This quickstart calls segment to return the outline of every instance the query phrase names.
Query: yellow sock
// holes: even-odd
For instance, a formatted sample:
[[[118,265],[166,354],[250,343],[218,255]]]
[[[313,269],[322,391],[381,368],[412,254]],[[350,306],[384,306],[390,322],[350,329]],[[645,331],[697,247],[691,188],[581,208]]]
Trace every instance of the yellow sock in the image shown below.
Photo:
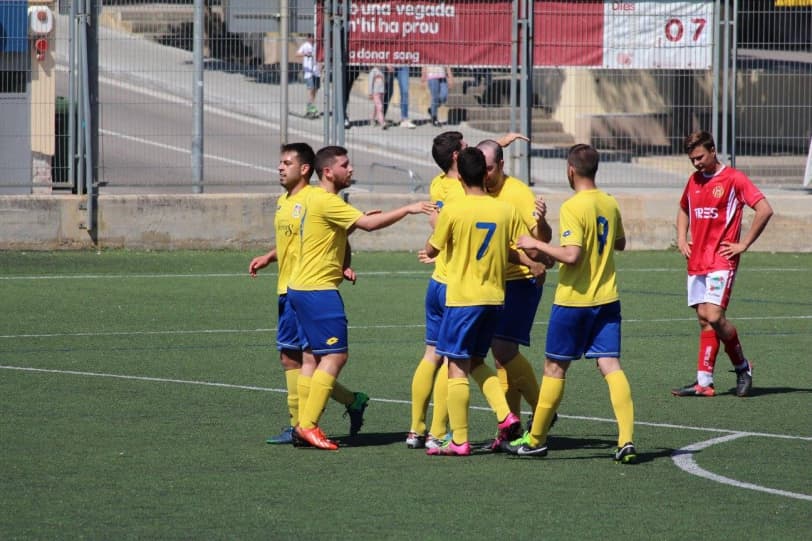
[[[521,394],[515,385],[512,386],[509,384],[508,373],[504,367],[496,368],[497,377],[505,395],[510,410],[518,415],[520,413],[521,403]]]
[[[520,352],[505,366],[512,391],[514,389],[519,392],[532,409],[536,407],[539,395],[539,385],[532,366],[530,362]],[[511,403],[511,410],[516,412],[513,407]],[[510,403],[510,396],[507,401]]]
[[[634,420],[634,410],[630,386],[623,370],[617,370],[604,377],[608,385],[611,403],[618,423],[618,446],[621,446],[628,442],[633,442]]]
[[[470,397],[470,392],[469,383],[467,378],[448,378],[448,414],[453,441],[459,445],[468,441],[468,417]]]
[[[300,374],[297,381],[297,385],[299,405],[299,409],[297,413],[297,424],[301,419],[301,410],[304,408],[308,401],[311,388],[312,376],[305,376]]]
[[[300,413],[299,425],[305,429],[312,428],[317,425],[331,394],[336,379],[331,375],[324,371],[317,369],[312,376],[311,387],[307,402]]]
[[[433,393],[433,400],[434,402],[430,432],[432,436],[441,439],[445,437],[449,420],[448,415],[447,403],[448,395],[448,366],[444,362],[437,371],[434,384]]]
[[[422,359],[419,363],[414,373],[411,388],[411,426],[410,430],[419,434],[423,434],[426,430],[426,418],[427,410],[434,384],[435,374],[439,366],[427,359]]]
[[[330,397],[337,402],[346,406],[350,405],[354,402],[355,398],[355,393],[349,390],[336,380],[332,391]]]
[[[285,370],[285,374],[287,393],[287,401],[290,419],[290,426],[294,426],[297,424],[299,415],[299,404],[298,381],[300,369],[291,369]]]
[[[535,410],[532,426],[530,432],[530,443],[534,446],[538,446],[546,443],[547,433],[551,422],[563,397],[566,380],[544,376],[541,384],[538,403]]]
[[[481,364],[471,372],[471,376],[478,384],[490,407],[494,411],[499,422],[505,419],[511,411],[507,403],[506,398],[498,379],[496,372],[487,365]]]

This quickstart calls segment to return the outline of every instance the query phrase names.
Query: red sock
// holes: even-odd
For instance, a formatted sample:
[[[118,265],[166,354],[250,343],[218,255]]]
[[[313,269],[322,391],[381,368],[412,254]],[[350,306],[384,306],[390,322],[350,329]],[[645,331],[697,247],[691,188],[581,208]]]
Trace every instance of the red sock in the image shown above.
[[[736,367],[743,366],[746,362],[736,330],[734,332],[730,339],[723,341],[726,353],[729,357],[732,364]]]
[[[718,352],[720,346],[720,342],[714,330],[707,330],[700,333],[699,349],[697,367],[697,372],[704,372],[713,373]]]

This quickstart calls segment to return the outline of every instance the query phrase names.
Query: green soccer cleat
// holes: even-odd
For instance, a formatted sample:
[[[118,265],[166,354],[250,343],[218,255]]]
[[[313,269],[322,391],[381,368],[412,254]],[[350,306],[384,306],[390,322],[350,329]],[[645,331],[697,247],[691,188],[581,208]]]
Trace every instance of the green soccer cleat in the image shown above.
[[[501,448],[504,452],[523,457],[543,457],[547,455],[548,449],[546,445],[534,446],[530,443],[530,432],[525,432],[521,437],[509,442],[505,441],[501,443]]]
[[[636,462],[637,458],[636,450],[633,442],[626,442],[622,447],[617,447],[614,454],[614,458],[615,462],[625,464],[630,464]]]
[[[347,406],[344,416],[350,415],[350,436],[354,436],[357,435],[364,423],[364,413],[369,401],[369,396],[362,392],[357,392],[354,394],[355,398],[353,403]]]

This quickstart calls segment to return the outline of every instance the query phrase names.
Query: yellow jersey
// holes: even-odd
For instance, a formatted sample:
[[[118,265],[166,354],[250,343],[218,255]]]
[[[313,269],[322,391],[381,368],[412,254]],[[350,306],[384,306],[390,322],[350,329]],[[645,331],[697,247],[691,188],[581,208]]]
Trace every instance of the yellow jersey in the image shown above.
[[[625,237],[620,211],[615,198],[597,189],[592,189],[578,192],[563,203],[560,210],[559,223],[560,235],[559,242],[561,246],[580,246],[583,251],[576,265],[560,264],[559,271],[559,280],[555,295],[554,303],[562,306],[579,307],[598,306],[619,300],[614,259],[614,241]]]
[[[526,227],[521,234],[530,234],[537,225],[535,214],[535,195],[531,189],[523,182],[511,176],[507,176],[501,189],[498,193],[489,195],[497,199],[508,203],[515,207]],[[533,275],[527,266],[509,263],[507,270],[506,280],[531,279]],[[512,241],[517,241],[515,237]]]
[[[288,284],[289,288],[309,291],[318,290],[337,289],[343,279],[343,264],[346,250],[348,231],[363,214],[335,194],[330,193],[319,187],[312,187],[304,201],[303,216],[300,223],[299,238],[299,257]]]
[[[446,254],[447,268],[446,306],[504,305],[506,268],[508,261],[508,252],[512,242],[525,227],[516,210],[509,204],[495,199],[488,195],[467,195],[444,206],[428,243]]]
[[[299,248],[299,232],[301,219],[304,213],[304,202],[313,186],[307,185],[292,196],[286,193],[278,197],[274,222],[278,269],[277,293],[281,295],[287,293],[287,286],[292,272],[298,260]]]
[[[460,180],[453,177],[449,177],[444,173],[439,173],[432,181],[430,185],[430,200],[437,205],[440,212],[444,206],[450,202],[464,197],[465,193]],[[442,283],[447,283],[446,256],[442,251],[435,260],[435,269],[431,278]]]

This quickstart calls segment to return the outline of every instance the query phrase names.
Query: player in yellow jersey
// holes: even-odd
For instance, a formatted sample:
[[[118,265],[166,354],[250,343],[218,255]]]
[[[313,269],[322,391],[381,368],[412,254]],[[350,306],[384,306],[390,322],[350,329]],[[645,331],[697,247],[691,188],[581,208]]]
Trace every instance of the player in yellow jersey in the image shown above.
[[[529,346],[532,327],[541,298],[546,269],[545,264],[532,262],[529,266],[510,264],[507,269],[505,307],[501,315],[491,346],[491,350],[501,384],[511,409],[515,414],[520,415],[521,398],[524,397],[533,412],[538,401],[539,385],[532,366],[519,349],[520,345]],[[546,220],[546,204],[542,196],[537,197],[526,183],[505,173],[502,147],[494,140],[485,140],[476,145],[485,155],[487,169],[486,188],[490,196],[515,206],[526,227],[525,233],[545,242],[551,241],[552,231]],[[491,447],[497,451],[500,443],[497,438]]]
[[[300,245],[299,258],[288,285],[288,298],[310,350],[314,355],[313,360],[303,359],[302,376],[309,377],[310,389],[299,386],[300,399],[304,405],[299,414],[299,422],[295,429],[298,436],[312,445],[321,449],[336,450],[339,446],[324,435],[318,423],[336,380],[348,357],[347,320],[338,287],[342,280],[348,233],[356,228],[371,231],[392,225],[409,214],[430,213],[435,207],[428,202],[418,202],[386,212],[366,215],[345,202],[335,192],[350,185],[353,171],[346,148],[328,145],[316,153],[315,169],[321,185],[313,188],[303,204],[300,228]]]
[[[575,194],[563,203],[560,212],[559,247],[528,236],[521,237],[516,244],[532,256],[537,251],[560,262],[559,280],[549,321],[545,348],[546,358],[538,403],[531,429],[520,438],[502,446],[505,451],[522,456],[545,456],[547,452],[546,440],[549,427],[563,397],[566,373],[572,362],[581,358],[596,359],[597,366],[608,385],[611,402],[618,426],[618,444],[613,457],[619,463],[630,463],[636,461],[636,450],[633,443],[634,413],[630,386],[620,363],[621,335],[621,310],[616,280],[614,251],[625,249],[625,235],[620,211],[615,198],[596,188],[595,179],[599,162],[599,153],[590,145],[578,144],[569,149],[567,164],[567,178]]]
[[[437,216],[434,232],[428,240],[425,249],[428,256],[433,258],[446,251],[447,286],[444,310],[435,352],[448,359],[447,405],[452,437],[441,446],[428,448],[426,454],[464,456],[472,453],[468,438],[469,376],[479,370],[484,393],[497,417],[500,438],[508,438],[520,429],[520,420],[509,408],[494,371],[484,363],[504,301],[507,260],[519,261],[518,253],[511,247],[511,241],[519,236],[525,227],[515,208],[488,195],[484,187],[486,172],[485,158],[480,150],[467,147],[458,153],[457,162],[466,196],[446,204]],[[487,392],[488,387],[497,392]]]
[[[425,351],[415,370],[411,384],[412,405],[410,430],[406,438],[407,447],[415,449],[439,447],[446,436],[448,420],[445,400],[447,384],[447,368],[443,363],[443,357],[436,354],[435,347],[445,307],[446,285],[446,275],[445,254],[441,252],[436,258],[429,258],[422,249],[418,254],[419,260],[428,264],[433,263],[435,268],[428,285],[425,298]],[[447,204],[464,196],[465,192],[459,179],[456,162],[459,152],[468,147],[463,134],[457,131],[446,131],[434,137],[431,154],[441,171],[432,181],[430,187],[430,198],[439,211]],[[501,146],[507,146],[518,139],[528,140],[519,133],[507,133],[496,142]],[[434,394],[434,406],[430,431],[426,433],[426,417],[429,400]]]
[[[298,257],[299,238],[299,225],[302,215],[302,204],[312,187],[309,183],[314,167],[315,153],[307,143],[290,143],[281,147],[278,170],[281,185],[286,191],[278,199],[274,221],[276,246],[267,253],[253,258],[249,265],[249,275],[255,277],[259,271],[273,262],[278,262],[277,293],[278,297],[277,348],[280,353],[280,359],[285,375],[290,423],[281,433],[266,440],[270,444],[293,444],[293,428],[298,421],[299,399],[297,387],[302,364],[302,356],[312,354],[303,352],[304,344],[292,311],[287,303],[287,284]],[[331,397],[344,405],[350,418],[350,434],[355,435],[363,424],[363,414],[369,399],[364,392],[353,393],[337,383]],[[346,273],[353,276],[350,268]]]

